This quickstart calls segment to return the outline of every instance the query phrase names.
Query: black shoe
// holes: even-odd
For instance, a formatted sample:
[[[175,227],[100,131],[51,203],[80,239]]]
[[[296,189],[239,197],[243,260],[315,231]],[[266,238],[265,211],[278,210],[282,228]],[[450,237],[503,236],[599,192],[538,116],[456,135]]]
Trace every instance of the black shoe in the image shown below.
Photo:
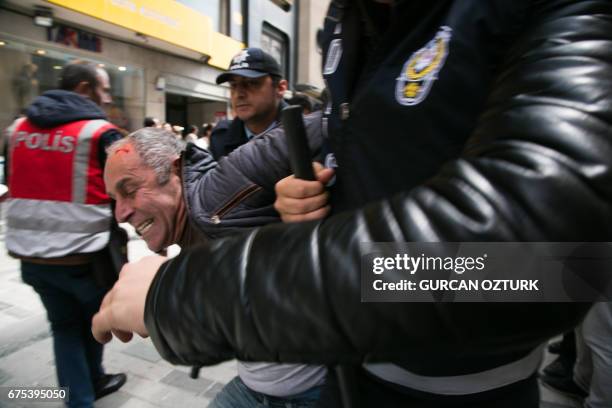
[[[549,353],[554,354],[561,354],[562,350],[562,341],[557,341],[550,343],[547,348]]]
[[[120,389],[125,383],[127,379],[126,374],[122,373],[116,374],[106,374],[96,381],[95,387],[95,400],[97,400]]]
[[[574,363],[573,361],[569,361],[561,356],[559,356],[551,363],[545,367],[542,371],[545,376],[557,378],[566,378],[571,379],[573,376],[573,369]]]
[[[588,393],[575,383],[571,377],[566,377],[562,378],[545,375],[541,375],[540,378],[541,383],[548,388],[561,394],[574,399],[582,400],[588,396]]]

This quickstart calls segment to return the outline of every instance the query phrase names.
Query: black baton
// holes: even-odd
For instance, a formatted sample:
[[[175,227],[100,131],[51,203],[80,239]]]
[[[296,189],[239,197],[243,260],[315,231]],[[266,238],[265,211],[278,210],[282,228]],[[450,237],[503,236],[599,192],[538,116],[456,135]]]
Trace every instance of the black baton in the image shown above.
[[[281,121],[285,132],[288,147],[289,159],[293,172],[296,178],[312,181],[316,180],[312,166],[312,158],[306,135],[302,114],[303,110],[301,106],[294,105],[283,108],[281,115]]]
[[[312,155],[309,147],[306,133],[303,121],[303,110],[301,106],[293,105],[283,109],[281,115],[281,120],[286,136],[290,164],[296,178],[311,181],[316,180],[312,165]],[[359,404],[355,397],[356,393],[353,370],[349,367],[337,365],[335,371],[338,381],[342,403],[345,408],[357,408]]]

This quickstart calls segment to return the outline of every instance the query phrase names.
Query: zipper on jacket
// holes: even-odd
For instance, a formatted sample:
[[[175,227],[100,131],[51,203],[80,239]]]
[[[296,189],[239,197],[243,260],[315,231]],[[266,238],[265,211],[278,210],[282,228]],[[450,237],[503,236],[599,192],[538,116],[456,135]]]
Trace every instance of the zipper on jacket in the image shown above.
[[[229,212],[248,197],[263,188],[255,184],[254,184],[247,187],[236,194],[231,199],[212,215],[210,219],[213,224],[219,224],[223,216]]]
[[[339,105],[340,111],[340,117],[342,121],[343,121],[347,120],[350,116],[350,106],[348,102],[344,102],[346,103],[342,103]]]

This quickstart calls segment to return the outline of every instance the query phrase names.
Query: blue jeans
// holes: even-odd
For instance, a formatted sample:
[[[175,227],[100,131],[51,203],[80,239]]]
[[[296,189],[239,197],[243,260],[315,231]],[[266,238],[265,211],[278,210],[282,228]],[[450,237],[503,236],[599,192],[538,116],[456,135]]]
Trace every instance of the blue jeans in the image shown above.
[[[91,333],[91,320],[100,305],[106,290],[97,286],[93,279],[90,265],[67,266],[51,265],[43,265],[21,262],[22,280],[32,286],[39,295],[46,310],[53,334],[53,343],[58,380],[60,387],[69,387],[69,400],[67,405],[72,408],[91,408],[95,399],[94,384],[103,374],[102,362],[103,346],[95,341]]]
[[[274,397],[259,393],[248,388],[239,377],[235,377],[232,381],[227,384],[215,397],[213,401],[208,406],[208,408],[261,408],[265,407],[274,408],[311,408],[316,406],[318,402],[320,394],[320,386],[314,387],[302,393],[287,397]]]

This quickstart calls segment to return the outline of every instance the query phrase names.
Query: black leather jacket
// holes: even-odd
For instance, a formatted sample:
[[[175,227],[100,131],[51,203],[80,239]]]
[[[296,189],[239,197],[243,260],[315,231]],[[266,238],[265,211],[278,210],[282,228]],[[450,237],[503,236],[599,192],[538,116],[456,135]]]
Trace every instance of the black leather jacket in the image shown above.
[[[332,91],[331,121],[345,120],[345,124],[329,123],[329,138],[338,159],[340,191],[354,201],[342,203],[346,210],[323,221],[289,225],[275,224],[187,251],[163,265],[151,285],[146,302],[145,321],[154,344],[167,361],[186,364],[211,364],[234,357],[248,360],[316,363],[394,361],[422,375],[458,375],[498,366],[524,355],[543,341],[574,326],[584,316],[589,304],[543,304],[360,303],[360,242],[461,241],[609,241],[612,231],[612,7],[611,1],[501,1],[460,0],[443,2],[399,1],[388,41],[371,48],[373,63],[348,51],[353,41],[345,39],[340,65],[354,57],[363,70],[340,90]],[[425,99],[410,110],[393,102],[402,63],[435,36],[445,24],[453,29],[448,57]],[[344,27],[343,32],[361,40],[359,29]],[[350,115],[341,119],[342,103],[350,103]],[[412,42],[411,51],[395,52],[405,41]],[[342,22],[357,11],[347,5]],[[334,37],[327,36],[326,51]]]

